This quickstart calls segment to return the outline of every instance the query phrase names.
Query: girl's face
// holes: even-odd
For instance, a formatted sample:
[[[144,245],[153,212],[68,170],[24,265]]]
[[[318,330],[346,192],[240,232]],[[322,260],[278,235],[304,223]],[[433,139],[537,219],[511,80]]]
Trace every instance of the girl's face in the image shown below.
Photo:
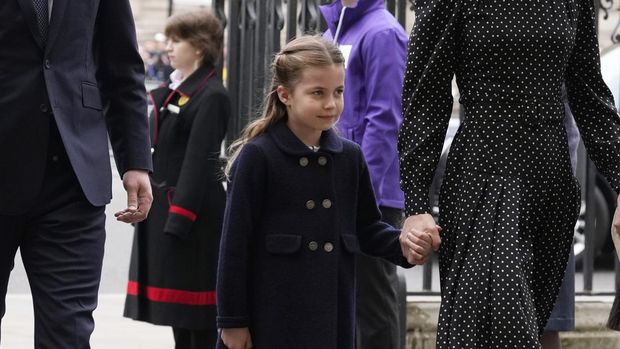
[[[322,67],[309,67],[304,69],[300,79],[293,87],[292,91],[278,85],[277,92],[280,99],[287,107],[288,117],[287,125],[306,145],[317,145],[321,132],[330,129],[337,121],[343,109],[344,68],[341,64]]]
[[[187,41],[174,37],[170,37],[167,42],[166,49],[170,62],[170,65],[174,68],[183,71],[192,70],[196,68],[202,58],[202,53]]]

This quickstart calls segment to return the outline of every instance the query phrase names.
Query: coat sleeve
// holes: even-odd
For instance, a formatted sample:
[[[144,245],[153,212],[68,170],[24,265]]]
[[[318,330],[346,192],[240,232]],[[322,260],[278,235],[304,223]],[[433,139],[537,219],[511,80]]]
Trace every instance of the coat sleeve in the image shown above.
[[[152,170],[147,112],[146,95],[144,81],[144,64],[138,52],[135,29],[130,5],[128,0],[104,1],[99,2],[94,43],[97,66],[96,76],[103,99],[106,119],[110,140],[114,151],[117,167],[121,176],[128,170],[135,169]]]
[[[223,92],[216,92],[208,95],[202,100],[197,113],[194,117],[181,169],[169,210],[164,232],[183,238],[187,238],[198,215],[206,215],[209,220],[209,212],[199,212],[206,196],[209,183],[216,183],[221,180],[220,160],[219,156],[223,139],[225,135],[230,112],[230,104],[228,96]]]
[[[249,292],[248,286],[249,272],[249,255],[255,229],[259,224],[262,214],[261,208],[264,201],[267,175],[266,159],[259,147],[251,143],[244,146],[233,167],[228,188],[227,199],[220,249],[217,278],[217,307],[218,311],[217,328],[231,328],[248,327],[250,322],[250,315],[248,306]]]
[[[386,177],[395,175],[394,182],[398,180],[398,173],[388,173],[398,158],[396,142],[398,130],[402,122],[401,102],[399,98],[402,86],[407,47],[407,39],[405,33],[392,29],[386,29],[370,35],[365,39],[362,47],[365,67],[365,80],[368,103],[364,118],[365,130],[361,146],[367,162],[372,178],[373,188],[379,199],[383,197],[382,193]]]
[[[377,206],[375,197],[370,178],[369,171],[361,151],[359,152],[360,174],[359,179],[356,228],[361,250],[368,255],[382,258],[394,264],[402,266],[407,268],[412,267],[403,256],[401,251],[399,239],[400,231],[381,220],[381,213]]]
[[[454,52],[457,19],[454,0],[417,0],[415,8],[415,22],[409,41],[407,61],[402,95],[403,121],[398,137],[398,147],[400,158],[401,187],[405,195],[405,211],[407,216],[423,213],[430,213],[429,200],[429,190],[439,158],[451,115],[453,100],[451,84],[455,69],[456,52]]]
[[[598,168],[605,176],[616,192],[620,192],[620,119],[614,105],[613,96],[603,80],[600,68],[600,59],[596,29],[596,19],[594,6],[590,0],[577,0],[578,14],[575,42],[565,74],[565,81],[570,108],[573,114],[589,156]]]

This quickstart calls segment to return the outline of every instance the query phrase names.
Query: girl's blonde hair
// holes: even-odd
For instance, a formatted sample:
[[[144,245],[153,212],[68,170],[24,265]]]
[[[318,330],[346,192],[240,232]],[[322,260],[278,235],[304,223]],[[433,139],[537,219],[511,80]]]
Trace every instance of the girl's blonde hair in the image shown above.
[[[286,106],[279,100],[276,90],[280,85],[292,92],[301,78],[304,69],[310,67],[321,67],[333,65],[344,65],[344,58],[338,47],[319,36],[301,36],[288,43],[276,54],[271,66],[272,79],[270,87],[263,103],[263,110],[261,116],[246,126],[240,138],[233,142],[229,148],[230,157],[226,165],[224,172],[228,179],[231,168],[244,145],[265,132],[269,126],[287,118]]]

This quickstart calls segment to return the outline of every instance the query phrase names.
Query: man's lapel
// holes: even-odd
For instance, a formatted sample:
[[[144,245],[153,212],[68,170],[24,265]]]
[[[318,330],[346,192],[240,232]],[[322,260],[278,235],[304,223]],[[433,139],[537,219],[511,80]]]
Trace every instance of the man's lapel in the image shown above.
[[[66,7],[69,0],[53,0],[53,4],[48,35],[48,39],[46,45],[46,51],[49,52],[49,50],[53,45],[60,31],[62,23],[62,19],[64,18],[64,14]],[[31,1],[29,0],[21,0],[24,1]]]
[[[44,49],[44,43],[38,28],[37,19],[32,0],[17,0],[24,14],[24,17],[27,21],[32,34],[40,48]]]

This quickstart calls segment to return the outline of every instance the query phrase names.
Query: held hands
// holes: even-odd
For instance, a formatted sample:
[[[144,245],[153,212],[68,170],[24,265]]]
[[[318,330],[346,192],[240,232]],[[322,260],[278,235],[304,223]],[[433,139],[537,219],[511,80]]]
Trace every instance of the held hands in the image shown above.
[[[612,223],[612,231],[619,235],[620,235],[620,196],[618,196],[617,201],[617,208],[616,206],[615,212]]]
[[[436,224],[433,218],[430,214],[421,214],[408,217],[404,222],[400,237],[401,247],[403,254],[409,263],[418,265],[427,263],[432,251],[437,251],[441,243],[441,239],[439,235],[441,231],[441,227]]]
[[[128,207],[114,214],[118,221],[121,221],[127,223],[136,223],[144,220],[147,216],[153,200],[152,191],[149,179],[148,172],[144,170],[127,170],[123,176],[123,184],[127,194],[127,199]]]
[[[612,239],[616,252],[616,254],[620,261],[620,195],[618,198],[618,204],[616,208],[612,223],[611,231]]]
[[[221,338],[224,344],[230,349],[248,349],[253,348],[249,328],[245,327],[246,328],[225,328],[221,329]]]

